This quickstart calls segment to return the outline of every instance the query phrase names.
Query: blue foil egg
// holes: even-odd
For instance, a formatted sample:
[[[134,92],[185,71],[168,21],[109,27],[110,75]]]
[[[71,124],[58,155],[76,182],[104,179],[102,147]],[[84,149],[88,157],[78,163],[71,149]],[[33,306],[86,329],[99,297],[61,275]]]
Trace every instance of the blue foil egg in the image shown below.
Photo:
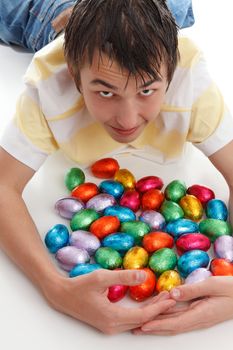
[[[107,193],[113,196],[114,198],[119,199],[122,195],[124,192],[124,187],[120,182],[112,180],[104,180],[106,181],[102,181],[99,185],[99,188],[101,192]]]
[[[69,275],[70,278],[75,277],[86,274],[90,273],[97,270],[102,269],[102,267],[98,264],[92,263],[94,264],[84,263],[83,264],[79,264],[74,267],[70,272]]]
[[[117,216],[121,223],[122,222],[132,221],[136,220],[136,216],[134,212],[130,209],[129,208],[117,205],[113,206],[111,206],[106,208],[104,211],[104,215],[107,216]]]
[[[61,248],[67,245],[69,241],[69,232],[66,226],[61,224],[58,224],[54,226],[46,233],[45,238],[45,244],[48,249],[51,253],[55,253]]]
[[[175,240],[179,238],[182,235],[188,233],[192,233],[199,232],[199,227],[197,223],[191,220],[182,218],[169,222],[166,226],[166,232],[170,234],[174,237]]]
[[[185,253],[178,259],[177,266],[179,272],[182,277],[185,278],[193,271],[199,268],[208,266],[210,258],[206,252],[201,250],[192,250]]]
[[[222,220],[226,221],[228,217],[228,210],[226,204],[221,200],[217,199],[213,199],[209,201],[208,202],[206,208],[206,216],[209,218],[215,219]]]
[[[118,232],[116,233],[114,233],[107,236],[102,240],[102,245],[105,247],[109,247],[114,249],[120,252],[121,253],[123,253],[127,251],[134,246],[134,238],[130,235],[126,233]]]

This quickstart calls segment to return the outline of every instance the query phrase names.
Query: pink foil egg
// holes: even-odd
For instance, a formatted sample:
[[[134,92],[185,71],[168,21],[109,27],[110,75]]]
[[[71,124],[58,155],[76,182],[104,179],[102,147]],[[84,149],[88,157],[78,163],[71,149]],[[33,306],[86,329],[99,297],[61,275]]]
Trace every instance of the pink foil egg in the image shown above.
[[[139,193],[135,190],[127,190],[129,191],[125,191],[120,200],[120,205],[123,206],[127,207],[134,211],[135,212],[139,209],[140,205],[140,198]]]
[[[211,271],[205,268],[199,268],[193,271],[187,276],[185,280],[185,284],[191,284],[203,281],[212,275]]]
[[[196,184],[191,186],[187,189],[187,193],[194,196],[198,198],[202,204],[203,205],[205,206],[208,201],[215,198],[215,195],[213,191],[209,188],[208,187]]]
[[[217,238],[214,243],[214,251],[217,257],[226,259],[232,262],[233,262],[233,238],[232,236],[224,235]]]
[[[71,233],[69,241],[70,245],[80,249],[85,249],[91,257],[94,254],[101,244],[99,238],[90,232],[83,230],[76,230],[78,231],[74,231]]]
[[[163,187],[163,183],[162,179],[156,176],[147,176],[142,178],[137,181],[135,186],[137,191],[138,190],[141,193],[143,193],[149,190],[154,189],[160,189]]]
[[[114,286],[110,286],[108,290],[108,299],[112,302],[116,302],[122,299],[123,299],[126,294],[128,290],[128,286],[122,285],[112,285]]]
[[[211,243],[210,239],[206,236],[200,233],[191,233],[189,234],[185,234],[176,240],[176,244],[177,250],[180,255],[187,251],[192,250],[198,249],[201,250],[206,251],[210,248],[211,244]]]
[[[75,265],[89,262],[90,261],[90,257],[86,250],[77,248],[73,246],[67,246],[58,250],[55,256],[60,266],[66,271],[70,271]]]
[[[58,214],[62,217],[67,219],[71,219],[75,213],[84,208],[84,203],[79,199],[74,198],[70,197],[66,197],[58,200],[55,204],[55,209]]]

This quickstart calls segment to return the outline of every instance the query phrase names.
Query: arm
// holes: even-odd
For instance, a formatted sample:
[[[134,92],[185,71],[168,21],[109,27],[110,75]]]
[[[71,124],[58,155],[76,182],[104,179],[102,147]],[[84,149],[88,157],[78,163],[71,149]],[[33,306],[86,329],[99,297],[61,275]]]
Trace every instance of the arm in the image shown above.
[[[165,310],[175,304],[174,300],[169,299],[168,293],[164,294],[156,300],[157,302],[152,305],[139,308],[124,308],[109,302],[107,295],[107,290],[110,285],[119,284],[133,285],[141,283],[145,278],[145,274],[141,275],[136,271],[114,271],[100,270],[93,273],[75,278],[68,278],[59,273],[53,264],[44,246],[22,198],[22,191],[27,183],[33,175],[34,171],[21,163],[0,148],[0,167],[1,171],[0,176],[0,246],[33,282],[42,293],[50,305],[59,311],[93,326],[106,333],[116,333],[125,331],[139,326],[152,319]],[[9,221],[9,212],[13,213]]]

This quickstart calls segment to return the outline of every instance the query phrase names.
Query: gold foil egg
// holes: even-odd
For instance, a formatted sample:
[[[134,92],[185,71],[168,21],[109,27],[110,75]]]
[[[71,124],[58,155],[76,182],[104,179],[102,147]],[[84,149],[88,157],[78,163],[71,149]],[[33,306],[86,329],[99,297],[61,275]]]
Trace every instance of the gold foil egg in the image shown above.
[[[197,221],[201,219],[203,214],[203,208],[201,203],[199,199],[196,197],[192,195],[184,195],[186,196],[182,197],[179,203],[185,214],[185,216],[193,220]]]
[[[115,173],[114,180],[119,182],[123,185],[125,189],[134,189],[136,181],[134,176],[129,170],[125,169],[120,169]]]
[[[148,263],[149,256],[147,251],[143,248],[138,246],[135,246],[128,250],[123,259],[123,267],[126,269],[140,269],[146,267]]]
[[[176,287],[182,284],[182,280],[178,272],[174,270],[168,270],[164,272],[163,272],[158,279],[157,283],[156,288],[158,292],[167,291],[169,291],[175,287]]]

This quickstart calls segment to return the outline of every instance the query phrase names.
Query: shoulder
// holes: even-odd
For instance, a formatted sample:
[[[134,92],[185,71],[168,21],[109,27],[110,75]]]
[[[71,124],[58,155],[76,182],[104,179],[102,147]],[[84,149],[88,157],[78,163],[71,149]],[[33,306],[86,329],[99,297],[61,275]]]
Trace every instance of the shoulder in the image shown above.
[[[178,67],[183,68],[190,68],[194,66],[197,64],[202,56],[202,52],[198,46],[190,39],[186,37],[179,37],[179,42],[178,46],[180,55],[180,59],[178,65]]]

